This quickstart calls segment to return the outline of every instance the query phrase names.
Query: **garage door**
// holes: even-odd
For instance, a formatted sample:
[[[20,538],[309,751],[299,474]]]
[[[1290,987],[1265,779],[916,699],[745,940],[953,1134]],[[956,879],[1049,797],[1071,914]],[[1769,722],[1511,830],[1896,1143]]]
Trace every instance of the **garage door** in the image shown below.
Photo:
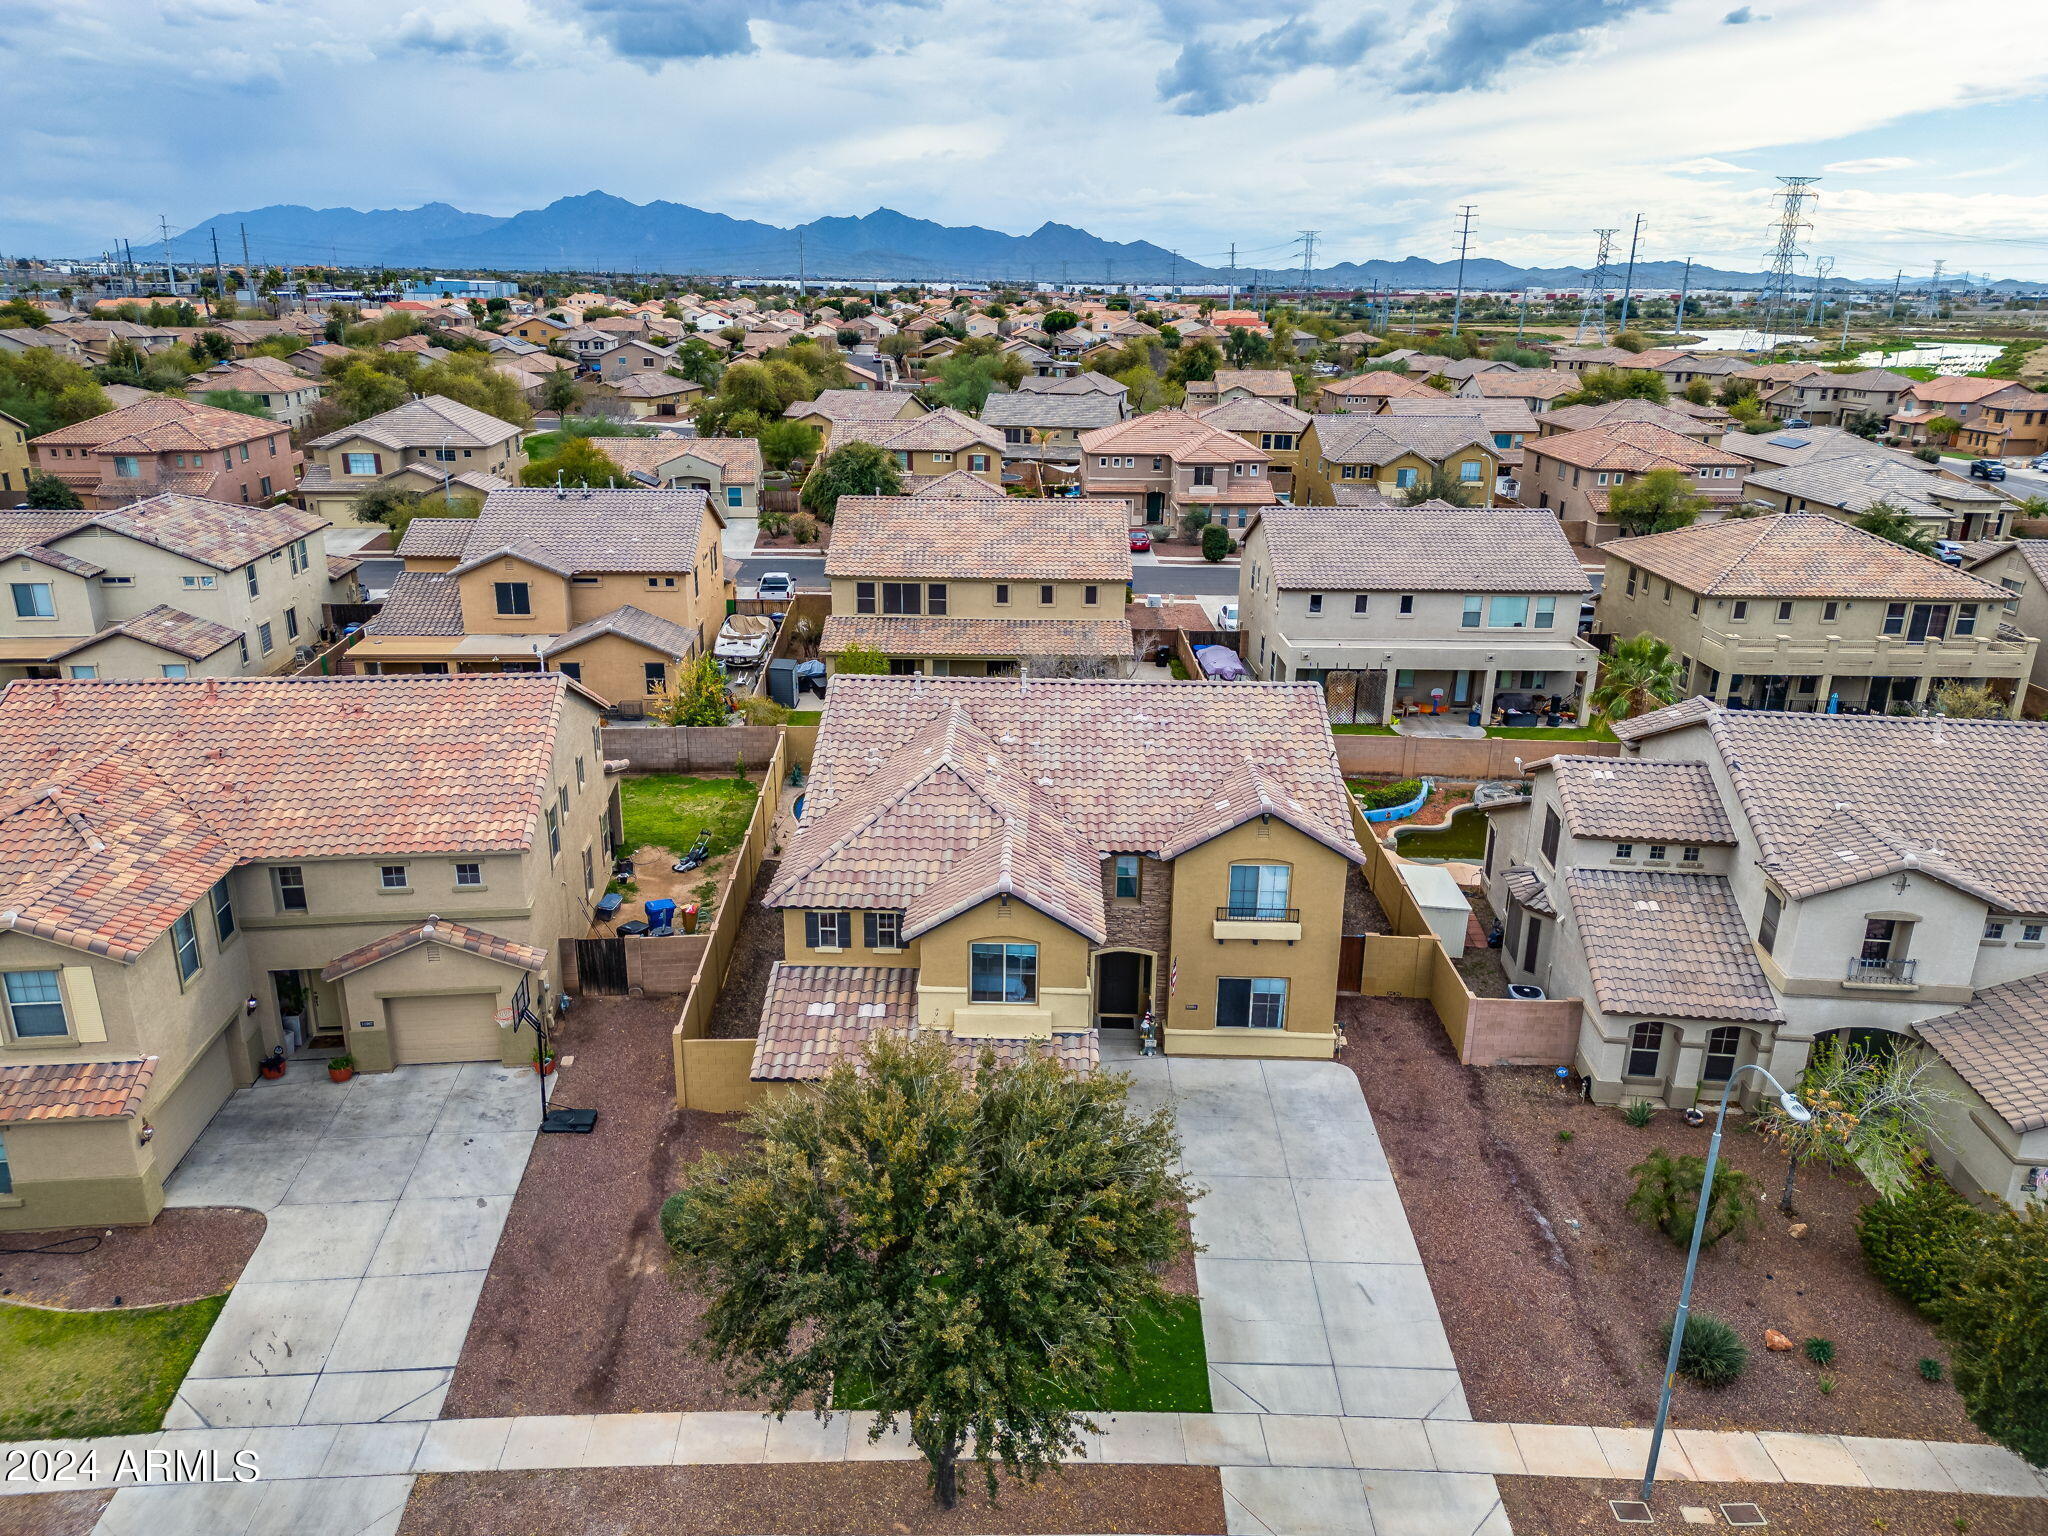
[[[386,1013],[395,1064],[404,1065],[501,1059],[501,1036],[494,1019],[497,1003],[495,993],[387,998]]]
[[[154,1131],[151,1147],[162,1177],[168,1178],[195,1139],[235,1089],[229,1054],[232,1027],[223,1031],[201,1055],[170,1095],[148,1115]]]

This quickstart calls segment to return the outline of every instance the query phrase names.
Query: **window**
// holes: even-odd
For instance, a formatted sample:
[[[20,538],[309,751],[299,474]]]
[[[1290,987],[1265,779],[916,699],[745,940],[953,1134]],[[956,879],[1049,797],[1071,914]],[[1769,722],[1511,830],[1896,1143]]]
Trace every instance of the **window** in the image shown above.
[[[1483,599],[1477,593],[1464,596],[1461,620],[1461,628],[1478,628],[1482,621]]]
[[[1052,606],[1055,601],[1055,588],[1050,584],[1041,584],[1039,588],[1039,602],[1041,606]]]
[[[12,1033],[18,1039],[67,1037],[69,1030],[60,984],[59,970],[9,971],[5,977],[5,994]]]
[[[1653,861],[1663,861],[1667,859],[1668,853],[1668,845],[1653,844],[1648,847],[1648,858]]]
[[[404,865],[387,865],[380,867],[380,884],[383,889],[392,890],[403,890],[409,888],[408,867]]]
[[[1840,606],[1838,602],[1831,601],[1823,604],[1823,622],[1835,622],[1838,617]]]
[[[1218,1027],[1284,1029],[1288,981],[1283,978],[1224,978],[1218,980],[1217,1023]]]
[[[1398,615],[1405,617],[1414,615],[1414,598],[1412,594],[1401,594],[1398,600]]]
[[[1541,842],[1541,849],[1544,859],[1554,867],[1556,863],[1561,837],[1561,822],[1555,808],[1546,806]]]
[[[247,591],[250,597],[256,597],[260,595],[259,577],[256,565],[252,562],[244,571]]]
[[[1984,942],[2002,942],[2005,937],[2007,924],[2003,921],[1991,920],[1984,924],[1983,938]]]
[[[1368,611],[1368,595],[1354,595],[1354,605],[1353,610],[1355,615],[1365,615]]]
[[[877,610],[876,583],[869,581],[857,582],[855,588],[856,612],[860,614],[874,614]]]
[[[948,610],[948,596],[947,585],[940,583],[931,583],[926,588],[926,602],[927,612],[934,616],[944,616]]]
[[[551,861],[558,856],[561,848],[561,820],[559,812],[552,804],[545,808],[545,820]]]
[[[1114,894],[1116,898],[1132,900],[1141,897],[1141,857],[1135,854],[1120,854],[1113,857]]]
[[[272,624],[265,622],[258,625],[258,637],[261,654],[268,655],[274,648]]]
[[[455,865],[455,883],[457,887],[481,887],[483,883],[481,865],[473,862],[460,862]]]
[[[1525,596],[1496,595],[1489,602],[1489,627],[1526,627],[1530,608],[1530,599]]]
[[[1625,1065],[1625,1076],[1640,1079],[1653,1079],[1659,1077],[1665,1027],[1662,1023],[1644,1021],[1636,1024],[1632,1030]]]
[[[1483,469],[1483,462],[1475,460],[1467,460],[1461,462],[1459,466],[1459,479],[1465,483],[1477,483],[1482,479]]]
[[[1212,486],[1216,483],[1214,467],[1209,465],[1197,465],[1192,467],[1191,474],[1191,483],[1195,486]]]
[[[1632,597],[1637,593],[1637,570],[1631,566],[1627,571],[1626,582],[1626,594]]]
[[[1634,855],[1634,845],[1630,843],[1616,843],[1614,857],[1618,859],[1631,859]]]
[[[1978,604],[1963,604],[1957,608],[1954,626],[1954,633],[1960,636],[1973,634],[1977,623]]]
[[[181,578],[182,586],[187,589],[212,589],[216,584],[216,579],[213,575],[192,576],[188,575]]]
[[[1681,863],[1696,864],[1700,862],[1701,854],[1700,848],[1696,846],[1686,846],[1682,848]]]
[[[657,661],[643,664],[643,674],[645,691],[652,696],[665,691],[667,680],[667,663]]]
[[[1757,935],[1758,946],[1767,954],[1773,953],[1783,909],[1782,900],[1775,891],[1766,890]]]
[[[594,855],[591,847],[586,846],[582,853],[583,880],[587,890],[594,889],[595,879]]]
[[[1733,603],[1731,609],[1731,622],[1744,622],[1748,615],[1748,602],[1739,600]]]
[[[1742,1029],[1732,1026],[1723,1026],[1710,1031],[1702,1065],[1702,1082],[1724,1084],[1731,1080],[1738,1064],[1742,1041]]]
[[[529,584],[522,582],[498,582],[493,584],[497,614],[501,616],[530,616],[532,612]]]
[[[737,508],[743,506],[743,489],[738,486],[726,487],[725,497],[728,507]]]
[[[1323,594],[1309,594],[1307,601],[1307,612],[1312,615],[1320,615],[1323,610]]]
[[[139,478],[141,474],[139,459],[133,456],[117,455],[114,459],[116,477],[127,478]]]
[[[864,935],[866,946],[871,949],[890,950],[902,948],[902,932],[903,912],[895,910],[869,911],[864,914]]]
[[[1085,585],[1083,591],[1083,606],[1099,606],[1099,587],[1095,585]]]
[[[922,611],[923,586],[918,583],[886,582],[881,584],[882,612],[886,615],[919,615]]]
[[[69,665],[67,669],[68,676],[77,680],[89,680],[97,677],[97,667],[93,665]]]
[[[1793,604],[1788,601],[1782,601],[1778,604],[1776,614],[1777,622],[1782,623],[1789,622],[1793,616]]]
[[[970,1001],[975,1003],[1031,1004],[1037,1002],[1037,945],[1028,943],[977,942],[970,945]]]
[[[813,949],[839,949],[847,947],[849,940],[850,914],[837,911],[806,911],[806,946]]]
[[[18,618],[54,618],[53,586],[48,583],[14,583],[12,587],[14,609]]]
[[[7,1157],[4,1140],[0,1140],[0,1195],[12,1194],[13,1189],[11,1170]]]
[[[200,954],[196,926],[189,910],[174,921],[171,930],[175,958],[181,981],[188,981],[200,970]]]
[[[1287,918],[1291,871],[1289,865],[1233,864],[1229,871],[1228,915],[1231,919],[1283,920]]]
[[[557,664],[557,669],[565,676],[577,681],[581,681],[581,664],[577,662],[561,662]]]
[[[2044,932],[2044,924],[2030,923],[2023,925],[2021,938],[2024,943],[2037,943],[2042,941]]]
[[[351,476],[369,476],[379,474],[381,466],[379,456],[373,453],[352,453],[343,454],[344,466],[344,473]]]
[[[223,947],[236,932],[237,924],[228,880],[224,877],[210,888],[209,899],[218,941]]]
[[[969,467],[971,473],[986,473],[989,468],[989,456],[982,453],[978,453],[969,455]]]

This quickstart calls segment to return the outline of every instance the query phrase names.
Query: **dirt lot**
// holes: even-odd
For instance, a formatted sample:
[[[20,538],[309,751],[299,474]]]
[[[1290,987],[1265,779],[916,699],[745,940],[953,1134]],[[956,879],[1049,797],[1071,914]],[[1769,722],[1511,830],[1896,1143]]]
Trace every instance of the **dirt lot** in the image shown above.
[[[184,1302],[220,1294],[237,1280],[266,1228],[263,1215],[243,1208],[167,1209],[148,1227],[113,1228],[95,1227],[33,1233],[0,1233],[0,1297],[39,1305],[75,1309],[150,1306]],[[58,1250],[18,1254],[9,1250],[34,1247]]]
[[[774,881],[779,861],[764,859],[759,866],[728,964],[726,976],[706,1032],[713,1038],[751,1038],[757,1034],[771,967],[783,957],[783,923],[781,911],[763,907],[762,898]]]
[[[731,1396],[715,1368],[694,1351],[700,1309],[671,1285],[658,1225],[659,1206],[703,1152],[737,1145],[736,1118],[674,1109],[669,1037],[675,1016],[674,1000],[590,998],[570,1014],[557,1046],[564,1059],[554,1103],[600,1110],[593,1134],[542,1136],[536,1143],[479,1302],[444,1410],[445,1417],[719,1409],[752,1406]]]
[[[1682,1507],[1704,1508],[1714,1516],[1713,1524],[1725,1531],[1720,1505],[1745,1502],[1757,1505],[1775,1536],[1863,1536],[1892,1530],[1903,1536],[1932,1536],[1966,1532],[1971,1536],[2038,1536],[2044,1525],[2044,1505],[2036,1500],[1788,1484],[1659,1484],[1650,1531],[1683,1528]],[[1518,1536],[1560,1536],[1575,1531],[1621,1533],[1644,1527],[1617,1525],[1607,1505],[1609,1498],[1636,1498],[1638,1483],[1525,1476],[1500,1476],[1497,1481],[1504,1508]]]
[[[1348,1063],[1359,1077],[1392,1164],[1478,1419],[1641,1426],[1653,1416],[1661,1363],[1660,1331],[1675,1303],[1684,1261],[1680,1249],[1627,1217],[1621,1205],[1634,1184],[1625,1171],[1654,1147],[1703,1156],[1709,1134],[1663,1111],[1643,1130],[1581,1101],[1541,1069],[1460,1068],[1427,1002],[1403,999],[1343,998]],[[1674,1421],[1688,1427],[1774,1429],[1948,1440],[1980,1440],[1951,1385],[1922,1381],[1916,1362],[1945,1356],[1924,1321],[1870,1278],[1857,1245],[1852,1217],[1871,1192],[1861,1181],[1803,1169],[1796,1203],[1808,1235],[1795,1240],[1774,1207],[1784,1163],[1763,1140],[1736,1128],[1724,1140],[1725,1163],[1753,1175],[1765,1212],[1763,1227],[1746,1242],[1727,1240],[1702,1257],[1694,1306],[1734,1325],[1751,1345],[1750,1368],[1738,1382],[1712,1393],[1680,1383]],[[1765,1327],[1836,1343],[1832,1396],[1819,1389],[1822,1372],[1799,1353],[1768,1353],[1760,1340]]]
[[[1006,1533],[1222,1533],[1225,1529],[1220,1479],[1214,1468],[1130,1465],[1068,1468],[1031,1485],[1008,1487],[992,1507],[977,1476],[962,1468],[960,1506],[940,1511],[930,1498],[922,1463],[892,1463],[653,1467],[421,1476],[416,1484],[399,1536],[502,1536],[508,1532],[603,1532],[607,1536],[756,1536],[849,1536]]]

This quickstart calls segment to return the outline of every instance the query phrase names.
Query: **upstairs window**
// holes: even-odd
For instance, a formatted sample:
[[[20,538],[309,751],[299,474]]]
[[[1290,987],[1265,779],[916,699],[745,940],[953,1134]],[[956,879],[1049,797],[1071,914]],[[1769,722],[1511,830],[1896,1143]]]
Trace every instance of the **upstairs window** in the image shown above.
[[[530,616],[532,612],[530,586],[524,582],[498,582],[493,584],[497,615],[502,616]]]
[[[59,970],[8,971],[5,975],[5,994],[11,1031],[16,1039],[40,1039],[64,1037],[70,1033],[60,983]]]
[[[308,910],[308,899],[302,868],[298,866],[279,866],[274,869],[275,887],[279,910],[286,912],[304,912]]]

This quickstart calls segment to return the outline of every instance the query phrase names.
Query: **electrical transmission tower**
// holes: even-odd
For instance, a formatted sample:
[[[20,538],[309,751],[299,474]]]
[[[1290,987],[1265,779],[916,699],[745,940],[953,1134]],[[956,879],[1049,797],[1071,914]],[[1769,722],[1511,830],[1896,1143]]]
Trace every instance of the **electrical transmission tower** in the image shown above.
[[[1460,212],[1460,240],[1453,314],[1451,321],[1450,334],[1455,337],[1459,334],[1462,310],[1466,264],[1475,205],[1462,205]]]
[[[1606,307],[1610,283],[1609,260],[1617,228],[1597,229],[1598,253],[1593,268],[1588,272],[1582,305],[1582,311],[1574,337],[1574,346],[1603,345],[1607,342]]]
[[[1809,328],[1818,326],[1824,308],[1824,290],[1826,281],[1834,266],[1834,259],[1830,256],[1820,256],[1816,261],[1811,300],[1808,313]]]
[[[1313,229],[1299,231],[1299,237],[1303,247],[1303,282],[1302,301],[1303,309],[1307,306],[1311,290],[1313,265],[1315,247],[1320,231]]]
[[[1810,189],[1819,177],[1782,177],[1781,210],[1760,307],[1759,324],[1761,335],[1759,350],[1766,348],[1774,331],[1777,314],[1795,305],[1795,269],[1799,255],[1800,233],[1811,226],[1804,216],[1808,202],[1818,196]]]

